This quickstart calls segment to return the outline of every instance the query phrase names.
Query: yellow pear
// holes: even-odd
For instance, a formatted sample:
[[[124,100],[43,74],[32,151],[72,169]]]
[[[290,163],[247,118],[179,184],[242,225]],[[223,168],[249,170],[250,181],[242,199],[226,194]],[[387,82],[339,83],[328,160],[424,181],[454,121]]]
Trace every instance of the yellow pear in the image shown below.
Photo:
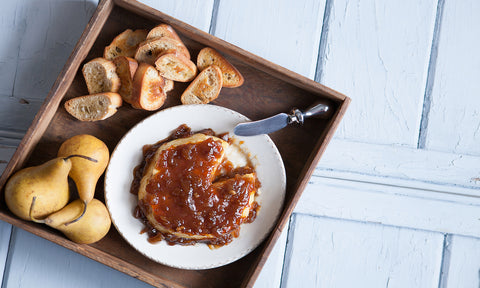
[[[83,212],[85,205],[82,200],[78,199],[69,204],[59,211],[50,215],[43,220],[37,221],[45,224],[60,231],[71,240],[77,243],[84,244],[88,244],[96,242],[102,239],[109,231],[111,224],[111,220],[107,209],[103,203],[96,199],[91,200],[82,218],[78,218]]]
[[[41,165],[22,169],[15,173],[8,181],[5,188],[5,200],[8,207],[12,213],[25,220],[32,220],[32,218],[42,218],[63,208],[68,202],[69,196],[68,175],[72,166],[72,161],[68,158],[55,158]],[[31,207],[35,196],[36,201],[35,208]]]
[[[104,142],[93,136],[85,134],[81,134],[70,138],[62,144],[58,152],[58,157],[67,157],[73,155],[83,155],[85,158],[78,157],[71,159],[72,165],[69,175],[74,181],[78,190],[79,198],[87,204],[93,199],[95,192],[95,188],[98,180],[105,170],[109,161],[109,152],[108,148]]]

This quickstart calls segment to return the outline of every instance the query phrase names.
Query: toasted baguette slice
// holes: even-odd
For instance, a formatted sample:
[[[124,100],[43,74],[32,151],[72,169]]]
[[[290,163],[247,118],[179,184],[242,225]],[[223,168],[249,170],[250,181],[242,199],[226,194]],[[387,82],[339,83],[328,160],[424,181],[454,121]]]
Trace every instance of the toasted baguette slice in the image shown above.
[[[132,107],[151,111],[159,109],[164,103],[166,98],[166,94],[164,91],[164,85],[165,85],[163,77],[159,75],[158,71],[152,66],[146,63],[140,63],[134,76],[132,90]]]
[[[198,55],[197,60],[197,65],[200,71],[211,65],[216,65],[222,70],[223,78],[223,87],[228,87],[230,88],[242,86],[244,79],[240,72],[230,63],[218,52],[210,47],[206,47],[201,50]]]
[[[67,112],[79,120],[84,121],[94,121],[103,120],[111,116],[117,112],[117,108],[122,105],[122,98],[118,93],[108,92],[90,95],[80,96],[69,100],[65,102],[64,106]]]
[[[179,53],[167,53],[161,55],[155,62],[155,66],[159,72],[164,78],[180,82],[187,82],[192,81],[195,77],[197,73],[197,68],[195,64],[183,55]]]
[[[171,26],[166,24],[160,24],[149,31],[146,37],[146,39],[150,39],[163,37],[167,37],[172,38],[182,43],[183,43],[179,36]]]
[[[135,54],[135,59],[139,62],[144,62],[148,64],[153,65],[158,57],[162,54],[166,52],[177,51],[182,54],[184,54],[189,60],[190,56],[188,49],[180,42],[174,39],[166,37],[157,38],[149,39],[141,43],[138,48]]]
[[[222,87],[222,72],[220,68],[215,65],[211,65],[203,70],[191,83],[184,92],[181,97],[181,102],[184,104],[205,104],[210,102],[217,98],[219,94]]]
[[[166,93],[172,90],[173,90],[174,86],[174,81],[166,78],[164,78],[164,84],[165,82],[164,88],[164,92]]]
[[[124,101],[131,104],[132,102],[132,90],[133,78],[138,66],[138,64],[136,60],[132,58],[124,56],[117,56],[113,61],[116,66],[116,72],[119,77],[121,81],[121,85],[118,92],[122,97]]]
[[[121,86],[120,79],[116,73],[116,68],[115,64],[111,61],[103,58],[95,58],[84,65],[82,70],[84,78],[85,79],[89,94],[94,94],[104,92],[117,92]]]
[[[147,30],[140,29],[135,31],[128,29],[123,32],[114,38],[109,46],[105,47],[104,52],[104,58],[112,61],[115,57],[120,56],[134,57],[136,49],[137,49],[139,44],[145,40],[148,33]]]

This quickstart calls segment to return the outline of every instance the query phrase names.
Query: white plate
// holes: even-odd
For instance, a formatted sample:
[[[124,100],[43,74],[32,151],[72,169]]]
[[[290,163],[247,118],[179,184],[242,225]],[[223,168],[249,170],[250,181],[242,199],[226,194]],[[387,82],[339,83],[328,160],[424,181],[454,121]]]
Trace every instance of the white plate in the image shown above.
[[[251,159],[255,165],[258,177],[262,185],[257,201],[261,207],[254,222],[241,225],[240,235],[229,244],[216,249],[210,249],[204,244],[197,244],[192,246],[168,245],[164,240],[154,244],[147,242],[147,233],[139,234],[143,227],[142,222],[132,216],[137,203],[137,197],[129,192],[133,177],[133,169],[142,161],[142,147],[147,144],[152,144],[169,136],[172,131],[182,124],[187,124],[194,131],[206,128],[211,128],[217,133],[229,132],[233,135],[232,131],[237,123],[248,121],[246,117],[234,111],[219,106],[209,105],[184,105],[165,109],[143,120],[130,130],[121,140],[113,152],[105,176],[105,200],[114,225],[120,234],[137,250],[150,259],[169,266],[186,269],[204,269],[218,267],[232,262],[246,255],[260,244],[272,229],[283,206],[286,183],[285,169],[280,155],[272,140],[266,135],[250,137],[244,137],[234,136],[239,141],[244,141],[243,145],[251,154]]]

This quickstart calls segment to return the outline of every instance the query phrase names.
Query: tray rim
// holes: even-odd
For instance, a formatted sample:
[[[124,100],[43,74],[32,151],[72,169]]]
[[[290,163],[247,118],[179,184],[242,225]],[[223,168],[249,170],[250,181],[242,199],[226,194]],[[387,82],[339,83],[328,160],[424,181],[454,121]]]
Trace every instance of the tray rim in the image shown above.
[[[250,266],[242,283],[242,287],[252,287],[274,246],[290,217],[317,164],[333,136],[345,113],[351,99],[343,94],[303,76],[251,53],[148,6],[135,0],[101,0],[73,50],[24,136],[2,174],[0,178],[0,194],[4,195],[2,191],[8,178],[23,166],[44,134],[55,114],[61,102],[72,83],[81,64],[87,56],[115,6],[118,6],[148,19],[163,22],[174,26],[177,31],[198,42],[216,49],[237,58],[241,58],[246,64],[295,86],[333,100],[338,104],[338,108],[319,137],[297,180],[292,199],[284,204],[283,210],[271,233],[261,245],[260,255]],[[0,219],[17,227],[41,237],[87,257],[152,285],[157,285],[160,278],[162,283],[174,287],[183,287],[179,283],[144,270],[139,271],[140,267],[118,257],[93,246],[77,244],[60,235],[11,215],[7,212],[0,211]]]

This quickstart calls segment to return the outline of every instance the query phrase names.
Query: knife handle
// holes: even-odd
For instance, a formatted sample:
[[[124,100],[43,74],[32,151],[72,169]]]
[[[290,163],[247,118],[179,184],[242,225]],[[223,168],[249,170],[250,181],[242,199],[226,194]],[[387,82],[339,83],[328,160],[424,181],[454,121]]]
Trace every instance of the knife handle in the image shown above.
[[[317,102],[308,108],[303,112],[298,109],[294,108],[289,116],[288,123],[296,123],[303,124],[305,118],[313,117],[314,118],[321,118],[325,119],[329,117],[331,113],[330,105],[329,105],[327,101],[317,101]]]

